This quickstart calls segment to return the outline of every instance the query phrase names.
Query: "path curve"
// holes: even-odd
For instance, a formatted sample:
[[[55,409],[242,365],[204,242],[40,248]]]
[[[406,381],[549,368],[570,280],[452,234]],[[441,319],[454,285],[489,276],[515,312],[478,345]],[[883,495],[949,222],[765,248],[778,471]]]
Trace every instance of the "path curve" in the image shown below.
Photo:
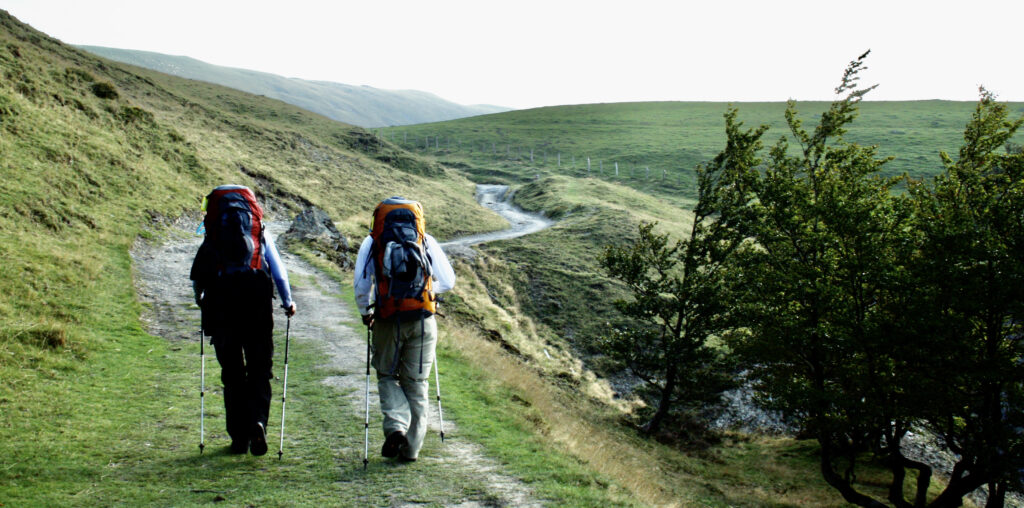
[[[471,251],[470,246],[487,242],[514,238],[537,232],[551,226],[555,222],[540,214],[527,212],[511,203],[512,196],[508,185],[488,184],[477,184],[476,191],[476,200],[483,206],[495,211],[510,223],[510,227],[503,230],[461,237],[442,243],[441,246],[446,253],[452,253],[464,255]]]
[[[325,354],[323,360],[337,375],[327,377],[322,382],[339,390],[340,410],[350,413],[347,417],[363,419],[366,337],[349,305],[339,301],[338,297],[342,292],[339,284],[311,265],[279,246],[283,260],[293,281],[293,296],[299,310],[291,325],[292,339],[309,341],[321,345]],[[194,309],[188,275],[192,259],[202,239],[192,234],[194,221],[179,219],[173,224],[168,238],[160,245],[139,241],[132,250],[138,299],[150,305],[141,320],[149,333],[173,340],[197,340],[194,333],[183,331],[195,328],[198,316]],[[445,424],[446,436],[452,436],[439,449],[439,457],[421,456],[421,460],[435,462],[438,466],[453,468],[481,485],[489,498],[486,506],[542,506],[530,489],[518,479],[506,474],[498,462],[486,456],[480,445],[459,438],[456,422],[446,417]],[[444,502],[446,506],[473,508],[485,506],[472,499],[456,498]],[[276,237],[287,229],[288,223],[271,222],[267,224],[267,236]],[[375,382],[371,382],[371,413],[379,421],[380,415]],[[432,438],[437,436],[436,406],[431,406],[429,426]],[[280,309],[275,309],[275,327],[283,334],[286,321]],[[378,438],[372,438],[371,445],[380,444]],[[384,460],[377,456],[370,460]]]

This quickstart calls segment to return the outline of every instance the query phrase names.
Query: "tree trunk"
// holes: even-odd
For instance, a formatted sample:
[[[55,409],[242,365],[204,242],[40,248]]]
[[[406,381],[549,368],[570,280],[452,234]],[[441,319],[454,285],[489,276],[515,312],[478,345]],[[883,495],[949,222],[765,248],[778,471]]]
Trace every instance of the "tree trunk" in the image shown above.
[[[820,436],[818,440],[821,447],[821,460],[820,465],[821,471],[826,482],[840,493],[845,500],[856,505],[869,508],[889,508],[885,504],[859,492],[847,481],[833,469],[833,456],[831,443],[826,436]]]
[[[917,485],[915,503],[915,507],[922,508],[926,506],[927,500],[927,494],[931,479],[932,473],[932,468],[927,464],[909,459],[904,457],[904,464],[908,467],[913,468],[918,470]]]
[[[989,490],[987,502],[984,508],[1003,508],[1005,500],[1005,496],[1007,488],[1007,484],[1004,482],[991,482],[989,485]]]
[[[671,401],[676,383],[677,373],[677,369],[674,363],[668,366],[666,373],[665,385],[663,386],[659,403],[656,412],[650,421],[642,427],[645,434],[651,435],[656,433],[671,408]]]
[[[892,477],[889,488],[888,499],[896,508],[910,508],[912,505],[905,500],[904,493],[904,486],[906,475],[906,471],[903,462],[903,456],[897,451],[892,453],[890,460],[890,469]]]
[[[957,508],[963,505],[962,498],[987,482],[979,477],[983,476],[975,473],[964,476],[954,475],[944,491],[934,500],[929,504],[929,508]]]

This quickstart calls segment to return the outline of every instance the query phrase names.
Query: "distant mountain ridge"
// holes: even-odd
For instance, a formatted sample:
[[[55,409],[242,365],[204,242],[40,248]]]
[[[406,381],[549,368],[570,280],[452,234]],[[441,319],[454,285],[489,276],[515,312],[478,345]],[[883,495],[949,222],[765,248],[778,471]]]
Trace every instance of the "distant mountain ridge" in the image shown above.
[[[413,90],[386,90],[365,86],[356,86],[333,82],[305,80],[250,70],[213,65],[190,57],[169,55],[152,52],[94,46],[76,46],[82,49],[109,59],[185,78],[209,82],[277,99],[342,122],[363,127],[397,126],[448,120],[507,111],[512,108],[490,105],[462,105],[448,101],[428,92]]]

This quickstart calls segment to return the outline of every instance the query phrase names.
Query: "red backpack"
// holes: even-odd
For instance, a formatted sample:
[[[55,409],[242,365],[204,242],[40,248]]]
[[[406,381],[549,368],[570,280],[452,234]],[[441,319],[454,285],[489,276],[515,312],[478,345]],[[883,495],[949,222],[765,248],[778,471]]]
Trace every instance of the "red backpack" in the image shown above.
[[[242,272],[267,270],[262,249],[263,227],[262,223],[263,211],[257,202],[253,193],[249,188],[237,185],[224,185],[215,188],[207,197],[206,212],[204,223],[207,235],[206,241],[210,242],[216,255],[217,270],[219,275],[225,275]]]

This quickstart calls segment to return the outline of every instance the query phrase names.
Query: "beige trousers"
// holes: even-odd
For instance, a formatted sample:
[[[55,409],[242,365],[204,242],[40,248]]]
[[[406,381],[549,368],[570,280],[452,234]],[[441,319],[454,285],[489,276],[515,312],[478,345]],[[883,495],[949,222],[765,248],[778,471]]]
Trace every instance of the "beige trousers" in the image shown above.
[[[417,459],[427,430],[428,410],[428,380],[434,360],[437,337],[436,319],[432,316],[422,319],[412,319],[398,323],[394,320],[377,320],[374,325],[372,366],[376,369],[381,407],[384,416],[383,429],[385,436],[395,431],[405,432],[410,447],[399,451],[404,458]]]

